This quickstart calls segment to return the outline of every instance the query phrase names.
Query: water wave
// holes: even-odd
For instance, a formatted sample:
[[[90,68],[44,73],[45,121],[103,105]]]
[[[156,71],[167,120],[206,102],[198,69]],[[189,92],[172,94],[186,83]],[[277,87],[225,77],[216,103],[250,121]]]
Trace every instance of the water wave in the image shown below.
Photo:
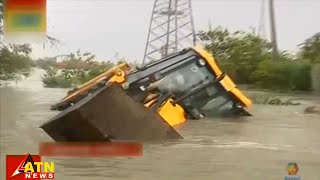
[[[197,142],[191,143],[187,143],[177,144],[174,146],[178,147],[205,148],[203,147],[210,148],[217,148],[236,149],[263,149],[276,151],[285,150],[296,148],[296,147],[292,145],[268,144],[264,144],[256,142],[234,141],[236,142],[228,142],[208,144],[200,143],[195,143]]]

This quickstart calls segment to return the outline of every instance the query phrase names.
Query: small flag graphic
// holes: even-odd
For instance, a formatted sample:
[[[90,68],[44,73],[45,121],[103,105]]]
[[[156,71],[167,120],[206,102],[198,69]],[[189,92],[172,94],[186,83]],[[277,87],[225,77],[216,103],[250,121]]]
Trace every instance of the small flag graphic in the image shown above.
[[[28,39],[29,40],[36,38],[36,39],[43,38],[46,36],[47,25],[46,20],[47,22],[46,11],[46,0],[4,0],[4,38],[7,39],[24,40]]]

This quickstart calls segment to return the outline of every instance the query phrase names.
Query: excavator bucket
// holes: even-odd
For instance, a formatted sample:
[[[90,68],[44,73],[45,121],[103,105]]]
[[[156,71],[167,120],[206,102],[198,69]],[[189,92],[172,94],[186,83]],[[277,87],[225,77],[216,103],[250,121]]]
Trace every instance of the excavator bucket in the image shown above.
[[[55,140],[59,142],[79,142],[121,140],[158,141],[162,141],[170,139],[178,139],[183,137],[158,114],[148,109],[144,105],[134,101],[131,97],[127,95],[120,85],[116,84],[112,84],[103,87],[88,96],[84,98],[74,105],[68,108],[41,126],[41,128]]]

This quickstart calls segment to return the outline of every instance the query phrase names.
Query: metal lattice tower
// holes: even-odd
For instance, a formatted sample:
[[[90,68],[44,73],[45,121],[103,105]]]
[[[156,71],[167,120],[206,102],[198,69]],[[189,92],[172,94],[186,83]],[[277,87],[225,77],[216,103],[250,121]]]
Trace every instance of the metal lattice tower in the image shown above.
[[[190,47],[196,44],[196,36],[194,26],[192,10],[191,0],[155,0],[148,33],[147,41],[144,54],[143,63],[148,61],[152,61],[157,60],[170,54],[177,52],[183,48]]]

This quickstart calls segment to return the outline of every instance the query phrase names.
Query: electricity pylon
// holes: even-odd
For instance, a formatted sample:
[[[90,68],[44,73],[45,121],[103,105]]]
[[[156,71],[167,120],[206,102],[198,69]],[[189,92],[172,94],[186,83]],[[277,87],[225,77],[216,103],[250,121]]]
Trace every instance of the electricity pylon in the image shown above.
[[[191,0],[155,0],[151,17],[149,28],[148,36],[144,54],[143,63],[149,61],[153,61],[169,55],[178,51],[184,48],[192,46],[196,44],[196,36],[193,17],[192,10]]]

